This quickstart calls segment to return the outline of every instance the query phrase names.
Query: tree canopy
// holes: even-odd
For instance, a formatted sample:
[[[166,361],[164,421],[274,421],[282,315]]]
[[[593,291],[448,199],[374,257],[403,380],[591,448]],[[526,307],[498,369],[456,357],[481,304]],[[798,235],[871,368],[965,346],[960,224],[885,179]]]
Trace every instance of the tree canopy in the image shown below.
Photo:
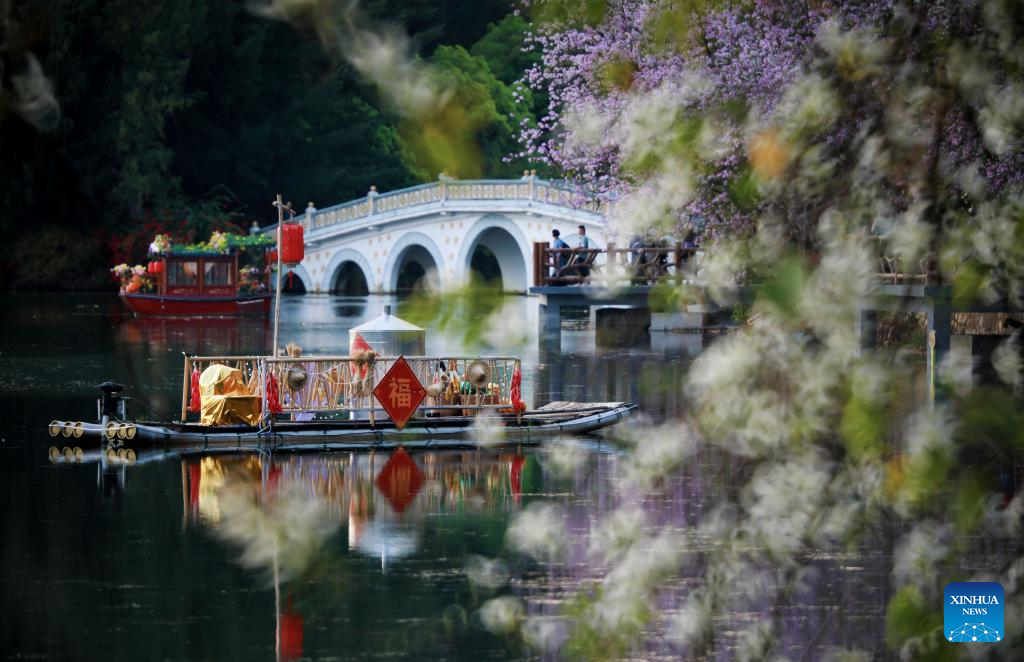
[[[79,258],[69,254],[59,276],[38,258],[46,251],[10,251],[0,262],[0,287],[95,287],[103,284],[108,259],[127,258],[159,231],[172,231],[189,240],[218,228],[272,222],[275,213],[269,202],[277,191],[301,206],[311,200],[323,206],[365,195],[372,184],[383,191],[437,178],[436,163],[423,159],[395,111],[347,60],[325,47],[315,30],[259,16],[243,3],[166,0],[142,3],[119,0],[18,0],[0,28],[0,192],[0,229],[19,246],[35,245],[45,237],[84,247]],[[398,26],[410,33],[414,56],[434,65],[471,122],[481,157],[476,175],[502,177],[522,166],[501,159],[513,150],[519,121],[531,122],[513,96],[511,85],[528,61],[519,54],[527,23],[511,14],[509,2],[453,0],[444,3],[379,0],[362,5],[368,19]]]

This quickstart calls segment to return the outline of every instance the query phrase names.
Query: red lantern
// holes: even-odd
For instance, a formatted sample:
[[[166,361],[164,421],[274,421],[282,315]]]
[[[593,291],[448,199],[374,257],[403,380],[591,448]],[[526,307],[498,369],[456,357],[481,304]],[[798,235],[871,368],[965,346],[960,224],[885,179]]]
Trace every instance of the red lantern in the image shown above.
[[[147,273],[151,274],[151,275],[156,273],[155,266],[155,261],[150,261],[147,265]]]
[[[282,225],[281,246],[280,246],[282,262],[286,264],[299,264],[304,258],[304,249],[303,226],[297,223],[287,223]]]
[[[275,265],[277,261],[277,253],[276,249],[268,251],[265,255],[266,255],[266,263],[269,265]]]
[[[154,271],[153,273],[158,275],[164,273],[164,264],[165,264],[163,260],[158,260],[154,262]]]

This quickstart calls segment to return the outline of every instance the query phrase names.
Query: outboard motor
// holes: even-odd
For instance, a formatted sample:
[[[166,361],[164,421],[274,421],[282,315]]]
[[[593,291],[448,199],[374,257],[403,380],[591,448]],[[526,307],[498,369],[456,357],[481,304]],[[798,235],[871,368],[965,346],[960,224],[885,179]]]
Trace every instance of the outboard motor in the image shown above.
[[[99,385],[99,387],[103,394],[98,400],[98,419],[104,426],[109,420],[114,419],[122,421],[126,420],[126,404],[125,399],[119,395],[124,390],[124,386],[111,381],[107,381]]]

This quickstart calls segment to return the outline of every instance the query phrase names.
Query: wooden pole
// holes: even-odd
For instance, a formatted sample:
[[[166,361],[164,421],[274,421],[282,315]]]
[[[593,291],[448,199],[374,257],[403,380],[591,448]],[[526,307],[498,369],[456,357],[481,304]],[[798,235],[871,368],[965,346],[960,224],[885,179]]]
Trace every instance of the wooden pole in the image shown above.
[[[276,358],[279,354],[279,330],[282,282],[282,244],[283,204],[281,194],[277,194],[275,205],[278,211],[277,241],[276,280],[275,307],[275,312],[273,334],[273,349],[272,356]]]
[[[186,422],[190,380],[190,357],[185,353],[184,360],[184,371],[182,397],[181,416],[181,421],[182,423]]]

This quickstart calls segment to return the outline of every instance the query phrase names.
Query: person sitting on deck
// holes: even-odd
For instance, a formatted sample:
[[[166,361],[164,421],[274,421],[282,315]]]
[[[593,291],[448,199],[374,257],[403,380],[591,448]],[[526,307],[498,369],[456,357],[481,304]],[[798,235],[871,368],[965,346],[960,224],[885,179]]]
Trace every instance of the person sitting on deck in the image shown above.
[[[569,259],[569,254],[566,252],[560,252],[556,254],[554,277],[559,279],[562,275],[563,269],[567,266]],[[552,232],[553,239],[551,246],[554,249],[569,249],[570,247],[565,241],[560,238],[560,231],[555,228]]]

